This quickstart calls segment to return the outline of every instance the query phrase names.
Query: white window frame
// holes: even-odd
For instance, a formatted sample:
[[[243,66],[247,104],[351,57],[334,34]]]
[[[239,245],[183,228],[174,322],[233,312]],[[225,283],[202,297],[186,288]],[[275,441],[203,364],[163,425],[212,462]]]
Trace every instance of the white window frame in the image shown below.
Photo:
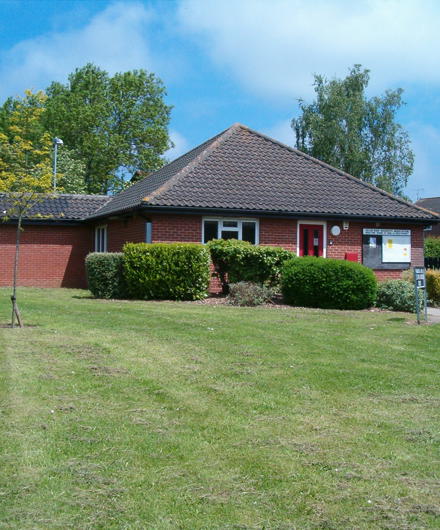
[[[221,233],[223,230],[228,231],[236,231],[238,235],[237,239],[242,240],[242,222],[255,222],[255,245],[259,245],[259,219],[253,218],[224,217],[202,217],[202,243],[204,243],[205,238],[204,229],[204,225],[205,221],[214,221],[218,222],[217,238],[221,239]],[[231,227],[224,227],[223,224],[224,221],[232,221],[237,222],[237,228]]]
[[[107,233],[107,225],[100,225],[95,227],[95,252],[107,252],[107,244],[108,240]],[[101,248],[100,242],[100,234],[102,230],[103,232],[103,248]]]
[[[323,257],[326,258],[327,256],[327,221],[308,219],[306,220],[298,220],[297,223],[297,253],[296,251],[297,256],[300,256],[300,225],[323,225]]]

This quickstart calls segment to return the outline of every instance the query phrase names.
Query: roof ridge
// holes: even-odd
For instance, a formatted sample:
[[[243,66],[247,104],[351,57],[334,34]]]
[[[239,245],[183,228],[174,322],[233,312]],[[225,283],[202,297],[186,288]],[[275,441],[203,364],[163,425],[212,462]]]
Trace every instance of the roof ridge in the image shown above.
[[[396,196],[378,187],[350,174],[316,158],[304,152],[290,146],[258,131],[252,129],[246,126],[237,123],[233,126],[239,126],[248,131],[269,141],[274,144],[284,148],[296,154],[338,174],[347,178],[376,192],[389,197],[389,198],[413,208],[426,211],[426,209],[416,205],[402,198]],[[436,213],[436,217],[440,217],[440,214]]]
[[[141,200],[141,203],[148,202],[153,198],[155,198],[162,193],[168,190],[178,182],[182,177],[186,175],[199,165],[203,161],[207,159],[210,155],[214,151],[240,127],[242,127],[241,124],[235,123],[214,137],[216,139],[211,143],[194,159],[177,172],[177,173],[148,195]],[[204,144],[201,144],[193,149],[196,149]]]

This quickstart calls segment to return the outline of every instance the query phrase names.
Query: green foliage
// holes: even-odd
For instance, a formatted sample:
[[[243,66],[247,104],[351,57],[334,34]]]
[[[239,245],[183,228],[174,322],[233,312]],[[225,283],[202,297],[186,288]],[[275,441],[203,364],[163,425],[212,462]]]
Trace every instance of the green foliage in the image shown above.
[[[124,298],[126,294],[126,289],[123,274],[123,253],[90,253],[86,258],[86,270],[89,289],[95,297],[109,299]]]
[[[389,280],[379,284],[376,303],[376,306],[380,308],[395,311],[415,312],[416,307],[416,302],[414,285],[404,280]]]
[[[211,240],[207,245],[209,249],[216,272],[222,284],[224,293],[228,292],[228,283],[247,282],[251,282],[275,286],[279,284],[282,266],[285,261],[294,257],[294,253],[283,249],[279,247],[256,246],[244,241],[239,241],[234,239],[224,240]]]
[[[237,283],[231,283],[229,286],[229,294],[228,301],[231,305],[244,306],[255,306],[271,302],[275,294],[273,289],[263,285],[251,282],[242,281]]]
[[[424,240],[424,253],[426,257],[440,258],[440,237],[429,237]]]
[[[427,291],[427,295],[430,302],[436,305],[440,305],[440,270],[427,270],[426,273]]]
[[[57,189],[63,193],[72,194],[83,194],[87,193],[85,181],[86,169],[85,163],[81,159],[78,154],[64,146],[59,146],[57,154]]]
[[[85,167],[85,184],[88,193],[104,193],[119,189],[124,185],[123,174],[133,174],[136,169],[149,172],[159,168],[163,163],[161,156],[171,145],[167,130],[171,108],[164,103],[166,92],[162,82],[155,75],[142,70],[137,70],[116,74],[112,77],[106,72],[91,63],[83,67],[75,70],[69,77],[67,84],[53,82],[47,89],[48,98],[43,123],[46,130],[50,131],[51,135],[61,137],[68,148],[75,151],[77,159],[81,160]]]
[[[343,260],[327,259],[311,257],[303,257],[286,262],[283,269],[281,278],[282,286],[282,292],[287,303],[291,305],[331,309],[363,309],[373,306],[376,297],[377,283],[375,276],[372,270],[360,264]]]
[[[152,244],[140,243],[127,243],[123,249],[123,268],[129,295],[134,298],[145,299],[197,300],[206,297],[209,282],[209,253],[204,245],[188,243],[175,243],[171,244],[159,243]]]
[[[310,105],[299,99],[301,115],[291,122],[296,134],[296,147],[301,150],[327,163],[363,180],[395,194],[401,195],[413,170],[414,155],[410,148],[409,134],[395,121],[396,114],[403,104],[402,99],[402,89],[389,90],[382,96],[367,98],[365,92],[369,82],[369,70],[361,70],[361,65],[354,65],[345,79],[328,80],[322,76],[315,74],[314,85],[316,100]]]

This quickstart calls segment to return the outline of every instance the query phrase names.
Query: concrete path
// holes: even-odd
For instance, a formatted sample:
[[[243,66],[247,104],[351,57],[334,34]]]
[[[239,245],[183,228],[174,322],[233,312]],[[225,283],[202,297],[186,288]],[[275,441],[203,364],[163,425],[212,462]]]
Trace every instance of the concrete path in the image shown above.
[[[434,323],[440,323],[440,308],[436,308],[428,307],[428,321]]]

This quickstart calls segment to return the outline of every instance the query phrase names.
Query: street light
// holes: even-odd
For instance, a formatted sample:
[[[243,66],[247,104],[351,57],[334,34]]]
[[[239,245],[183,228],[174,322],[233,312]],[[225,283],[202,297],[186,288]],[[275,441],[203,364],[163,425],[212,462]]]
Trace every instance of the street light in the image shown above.
[[[54,192],[56,191],[57,181],[56,182],[57,166],[57,153],[58,145],[63,145],[63,141],[60,138],[56,137],[53,140],[54,155],[53,160],[53,186]]]

